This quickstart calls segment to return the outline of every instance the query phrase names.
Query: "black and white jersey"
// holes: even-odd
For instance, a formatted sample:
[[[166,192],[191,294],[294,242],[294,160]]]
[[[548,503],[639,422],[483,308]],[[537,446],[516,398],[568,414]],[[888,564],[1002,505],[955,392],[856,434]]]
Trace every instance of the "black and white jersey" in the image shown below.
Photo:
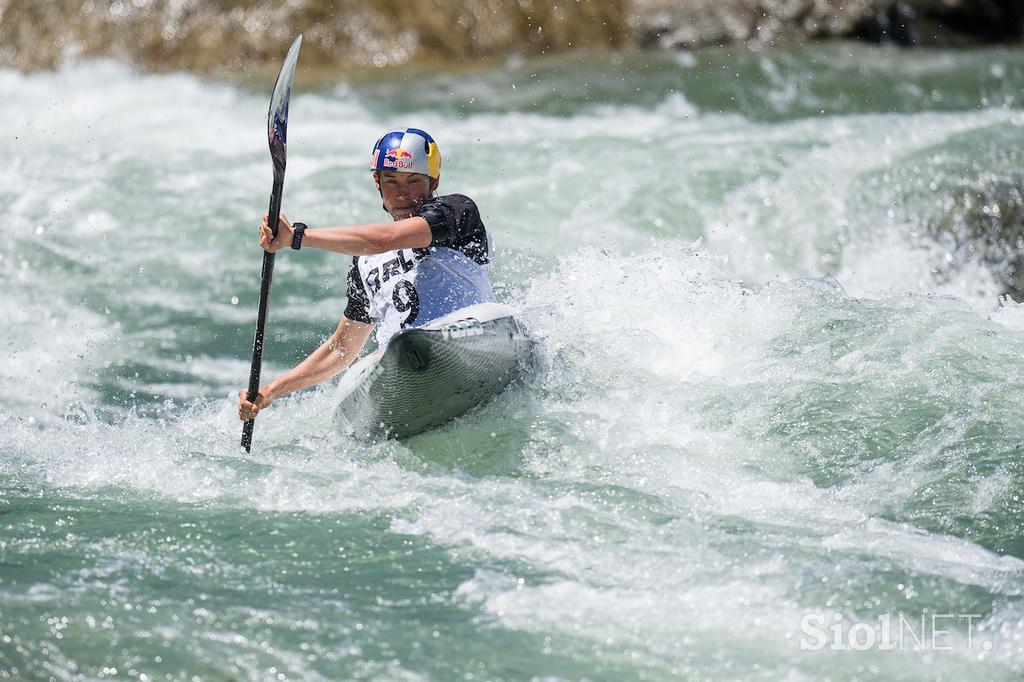
[[[405,249],[354,258],[348,274],[346,318],[366,323],[378,322],[377,341],[382,346],[401,328],[421,326],[461,308],[478,303],[495,301],[486,270],[493,253],[493,245],[474,202],[463,195],[454,194],[430,199],[421,208],[418,214],[427,220],[432,234],[431,246],[425,248]]]

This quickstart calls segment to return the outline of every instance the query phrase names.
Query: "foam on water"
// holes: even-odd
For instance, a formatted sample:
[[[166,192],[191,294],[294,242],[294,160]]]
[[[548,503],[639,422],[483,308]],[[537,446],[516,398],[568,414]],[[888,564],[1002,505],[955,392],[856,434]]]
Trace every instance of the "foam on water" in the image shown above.
[[[474,196],[499,244],[495,289],[520,310],[541,342],[542,369],[531,381],[454,424],[403,443],[362,445],[331,433],[329,386],[283,399],[259,418],[253,454],[239,452],[235,396],[245,380],[259,265],[253,226],[263,209],[270,170],[262,135],[265,96],[184,76],[145,77],[105,62],[31,76],[0,73],[0,91],[19,94],[0,114],[16,122],[0,202],[15,229],[0,245],[1,309],[13,353],[0,364],[0,478],[13,513],[0,549],[24,564],[0,578],[7,614],[0,616],[0,637],[13,633],[26,654],[0,659],[0,670],[30,659],[57,677],[96,676],[94,649],[110,649],[107,630],[120,632],[124,660],[172,650],[152,642],[186,642],[172,671],[232,660],[210,672],[260,678],[272,667],[302,678],[442,679],[448,665],[490,677],[846,677],[868,669],[878,676],[1017,677],[1024,671],[1021,427],[1024,317],[1010,300],[995,310],[996,281],[979,262],[944,281],[933,272],[944,245],[920,236],[912,205],[890,215],[891,195],[872,193],[879,176],[898,174],[950,144],[1018,132],[1023,120],[1015,110],[839,116],[761,122],[701,109],[676,92],[650,110],[599,102],[573,115],[482,111],[455,118],[435,110],[395,110],[386,122],[349,89],[294,96],[286,211],[313,224],[379,219],[364,167],[366,149],[383,127],[415,121],[445,142],[445,186]],[[279,257],[265,374],[291,366],[332,329],[343,307],[346,259],[303,252]],[[952,624],[953,651],[802,651],[801,618],[815,612],[849,627],[891,613],[919,614],[981,614],[976,631]],[[442,621],[460,635],[449,642],[433,633]]]
[[[940,442],[949,452],[979,420],[996,418],[971,408],[979,397],[945,392],[943,353],[959,353],[959,334],[1004,350],[1007,357],[973,364],[973,372],[997,372],[1021,345],[1011,334],[954,300],[897,298],[865,307],[829,281],[809,280],[749,290],[727,275],[718,259],[679,243],[633,258],[586,250],[568,254],[556,270],[534,282],[523,303],[547,351],[547,370],[516,399],[529,405],[526,423],[490,425],[525,439],[523,470],[515,477],[465,477],[402,463],[417,455],[417,442],[363,450],[329,436],[327,391],[284,401],[259,422],[259,453],[239,455],[232,444],[237,430],[230,403],[205,404],[163,420],[131,417],[116,425],[98,423],[41,430],[16,421],[2,450],[21,454],[6,475],[36,474],[47,487],[83,491],[122,490],[131,497],[155,494],[180,503],[209,502],[230,508],[325,514],[367,512],[388,514],[394,533],[425,537],[482,565],[498,560],[516,563],[530,580],[482,568],[455,593],[507,628],[585,637],[614,654],[625,645],[661,669],[708,673],[707,657],[734,652],[738,660],[771,657],[777,672],[804,668],[793,651],[793,638],[819,587],[795,576],[825,575],[866,603],[831,606],[847,619],[865,618],[890,573],[948,585],[957,592],[977,588],[1000,605],[989,618],[991,657],[1016,670],[1020,634],[1001,610],[1017,608],[1024,563],[938,531],[939,515],[910,519],[915,498],[937,462],[913,431],[921,419],[880,413],[913,386],[889,385],[891,375],[914,363],[913,376],[927,376],[939,393],[931,421],[952,421]],[[836,425],[815,414],[842,400],[846,391],[867,399],[845,439],[815,431]],[[945,495],[969,494],[973,486],[992,482],[989,511],[1013,491],[1004,469],[944,490]],[[895,452],[885,452],[867,425],[884,419],[902,436]],[[797,398],[798,392],[826,385],[840,387],[830,399]],[[878,665],[915,667],[916,656],[903,653],[902,664],[876,653]],[[814,467],[815,458],[839,458],[847,447],[852,461]],[[965,670],[970,661],[959,654],[946,671]],[[945,602],[937,590],[922,597],[935,608]],[[1017,430],[1007,409],[1004,435]],[[884,324],[891,340],[867,326]]]

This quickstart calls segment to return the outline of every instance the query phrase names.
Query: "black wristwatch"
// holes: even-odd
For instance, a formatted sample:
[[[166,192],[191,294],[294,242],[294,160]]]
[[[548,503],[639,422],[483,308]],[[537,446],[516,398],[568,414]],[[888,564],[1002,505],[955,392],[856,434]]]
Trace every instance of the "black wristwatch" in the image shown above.
[[[293,233],[291,248],[298,251],[301,247],[301,244],[307,225],[300,222],[292,223]]]

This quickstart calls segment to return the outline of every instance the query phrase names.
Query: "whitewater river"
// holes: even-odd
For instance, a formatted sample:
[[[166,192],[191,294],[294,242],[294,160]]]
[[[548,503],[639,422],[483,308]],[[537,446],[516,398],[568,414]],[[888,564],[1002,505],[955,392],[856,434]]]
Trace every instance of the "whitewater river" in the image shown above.
[[[1024,670],[1024,308],[1004,298],[1018,245],[1003,239],[1009,259],[985,258],[970,228],[982,217],[1020,221],[1024,125],[1024,52],[898,52],[841,44],[785,51],[708,50],[689,54],[631,54],[523,62],[428,76],[407,72],[326,84],[300,77],[292,101],[284,210],[313,226],[383,219],[366,167],[375,137],[392,125],[422,126],[438,140],[444,155],[442,189],[475,197],[499,248],[492,276],[499,299],[521,309],[541,343],[542,369],[528,383],[458,421],[407,442],[361,445],[332,432],[330,386],[291,396],[259,416],[251,455],[238,447],[237,392],[247,381],[261,259],[255,233],[271,184],[264,122],[269,91],[183,75],[143,75],[115,62],[91,62],[33,76],[0,70],[0,346],[0,679],[319,680],[1022,679]],[[269,378],[295,363],[332,331],[344,309],[346,257],[305,250],[278,255],[264,374]]]

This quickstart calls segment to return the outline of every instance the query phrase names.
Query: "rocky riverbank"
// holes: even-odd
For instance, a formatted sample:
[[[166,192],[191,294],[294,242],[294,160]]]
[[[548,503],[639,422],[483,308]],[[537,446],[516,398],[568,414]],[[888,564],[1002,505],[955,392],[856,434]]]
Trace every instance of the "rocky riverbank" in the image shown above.
[[[359,69],[400,65],[419,60],[453,63],[517,56],[533,56],[578,49],[621,49],[635,46],[674,49],[740,42],[757,46],[836,38],[854,38],[905,45],[956,46],[1021,42],[1024,31],[1024,4],[1017,0],[771,0],[582,0],[578,2],[475,0],[426,1],[417,3],[366,3],[359,0],[277,2],[268,0],[131,0],[38,3],[34,0],[0,0],[0,65],[28,71],[53,68],[68,59],[109,55],[153,71],[186,70],[209,74],[276,67],[284,44],[300,31],[305,35],[303,61],[305,68]]]
[[[640,44],[663,47],[695,47],[709,44],[747,42],[762,45],[834,38],[855,38],[877,43],[894,43],[906,46],[934,46],[951,47],[1020,42],[1024,36],[1024,4],[1016,0],[846,0],[842,2],[815,0],[691,0],[684,2],[665,0],[638,0],[633,3],[635,38]]]

